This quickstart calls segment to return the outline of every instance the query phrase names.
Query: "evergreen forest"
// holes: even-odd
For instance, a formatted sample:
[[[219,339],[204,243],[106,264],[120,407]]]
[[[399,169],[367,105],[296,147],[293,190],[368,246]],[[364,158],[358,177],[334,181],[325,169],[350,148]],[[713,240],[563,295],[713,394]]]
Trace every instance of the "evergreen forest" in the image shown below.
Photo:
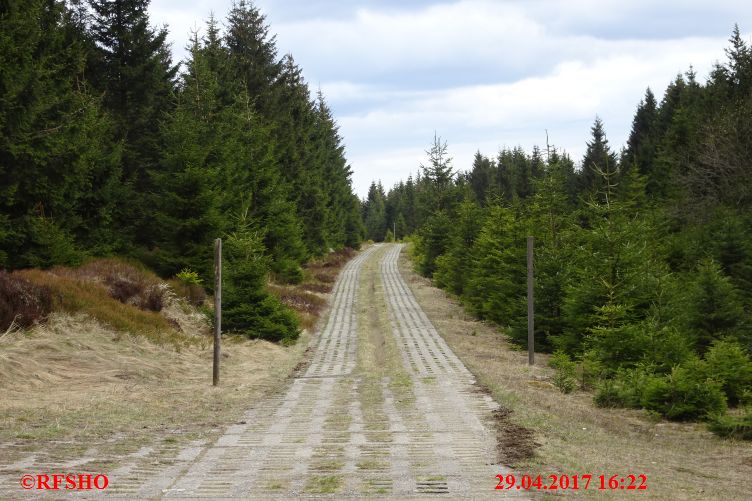
[[[154,27],[148,17],[149,0],[8,0],[0,4],[0,268],[75,266],[94,256],[126,256],[169,278],[182,270],[207,285],[212,283],[212,240],[225,238],[225,328],[275,340],[297,337],[296,319],[265,288],[269,275],[279,282],[296,283],[302,279],[302,264],[333,249],[358,246],[362,238],[361,206],[351,187],[351,173],[336,122],[322,92],[313,94],[291,54],[280,55],[264,16],[252,2],[237,1],[222,20],[212,16],[192,35],[185,61],[174,61],[165,28]]]
[[[675,420],[712,419],[717,432],[728,433],[740,424],[726,414],[727,409],[752,404],[752,98],[752,49],[735,27],[726,50],[726,61],[716,64],[706,82],[700,82],[692,68],[669,83],[662,97],[648,88],[637,107],[626,146],[618,150],[609,143],[604,122],[596,116],[583,159],[575,159],[554,146],[502,149],[494,157],[478,152],[469,171],[454,168],[447,142],[434,136],[418,173],[386,191],[381,183],[373,182],[363,207],[367,238],[375,240],[411,237],[416,269],[456,297],[477,317],[500,325],[515,344],[527,346],[526,267],[526,237],[535,238],[535,349],[553,353],[549,363],[557,369],[555,384],[563,391],[593,390],[596,405],[643,408]],[[752,412],[746,413],[746,430],[752,425]]]

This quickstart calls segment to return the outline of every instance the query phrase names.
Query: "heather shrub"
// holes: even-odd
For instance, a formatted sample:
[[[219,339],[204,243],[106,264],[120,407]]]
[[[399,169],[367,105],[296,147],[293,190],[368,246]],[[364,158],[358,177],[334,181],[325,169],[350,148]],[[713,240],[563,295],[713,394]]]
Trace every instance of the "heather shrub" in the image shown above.
[[[110,296],[122,303],[133,305],[141,309],[158,312],[162,309],[164,300],[163,295],[163,288],[158,277],[138,263],[111,258],[103,258],[90,261],[77,268],[64,268],[58,267],[51,270],[54,274],[71,278],[77,280],[101,283],[107,287]]]
[[[5,331],[14,323],[21,327],[26,327],[42,321],[51,312],[53,303],[52,293],[48,287],[37,285],[4,271],[0,271],[0,333]]]

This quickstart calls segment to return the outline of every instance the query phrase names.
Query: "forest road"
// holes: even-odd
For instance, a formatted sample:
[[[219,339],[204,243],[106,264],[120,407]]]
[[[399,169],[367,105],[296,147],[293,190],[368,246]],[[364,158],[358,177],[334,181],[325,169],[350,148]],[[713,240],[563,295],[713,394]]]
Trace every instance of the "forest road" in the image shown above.
[[[498,406],[474,385],[474,377],[445,343],[417,302],[397,266],[402,244],[373,245],[347,264],[334,287],[328,317],[315,338],[309,364],[280,392],[252,405],[240,423],[229,427],[215,443],[186,450],[173,465],[137,482],[128,483],[112,474],[110,496],[134,499],[251,499],[255,500],[362,499],[396,500],[423,499],[480,500],[527,496],[531,493],[496,491],[496,475],[510,471],[496,463],[496,441],[491,412]]]

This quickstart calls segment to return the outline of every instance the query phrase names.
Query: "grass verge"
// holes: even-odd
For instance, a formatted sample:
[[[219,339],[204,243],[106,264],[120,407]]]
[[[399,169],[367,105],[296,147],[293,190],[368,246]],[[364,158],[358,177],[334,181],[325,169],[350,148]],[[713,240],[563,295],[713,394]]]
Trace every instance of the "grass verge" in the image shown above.
[[[87,316],[53,313],[47,323],[25,332],[16,332],[0,338],[0,385],[4,390],[0,411],[0,473],[19,472],[24,469],[18,465],[30,461],[34,464],[82,464],[82,470],[89,461],[104,473],[144,445],[180,445],[190,440],[211,439],[230,423],[237,421],[252,402],[282,386],[301,354],[305,343],[286,348],[266,341],[224,338],[220,387],[211,387],[212,348],[208,342],[176,349],[172,346],[158,345],[146,338],[116,332]]]

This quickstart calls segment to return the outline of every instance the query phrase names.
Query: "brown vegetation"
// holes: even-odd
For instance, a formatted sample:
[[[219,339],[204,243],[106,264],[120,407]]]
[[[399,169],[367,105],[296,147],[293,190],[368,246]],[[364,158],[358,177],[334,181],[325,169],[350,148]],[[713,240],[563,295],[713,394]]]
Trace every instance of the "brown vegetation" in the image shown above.
[[[53,304],[51,291],[48,287],[36,285],[22,278],[0,270],[0,333],[4,332],[14,326],[27,327],[44,320],[51,311]]]
[[[77,268],[61,267],[55,267],[49,271],[53,274],[85,282],[102,283],[107,289],[111,297],[123,303],[133,305],[143,310],[160,311],[163,306],[163,297],[164,287],[162,281],[153,273],[138,263],[124,260],[120,258],[103,258],[90,261]]]
[[[13,272],[5,282],[11,278],[19,283],[27,283],[28,294],[22,296],[30,299],[23,304],[46,304],[47,297],[52,297],[47,312],[52,309],[72,313],[84,313],[117,331],[144,336],[160,344],[169,343],[177,346],[197,342],[191,336],[180,336],[181,322],[175,318],[180,312],[174,308],[167,314],[160,314],[167,302],[172,301],[168,286],[160,281],[158,277],[138,264],[113,258],[91,260],[80,267],[56,267],[49,270],[30,269]],[[15,315],[19,314],[21,305],[17,304],[12,306]],[[31,299],[35,293],[38,297]]]
[[[202,306],[207,298],[206,292],[201,285],[194,283],[186,283],[176,278],[174,278],[167,281],[167,283],[176,296],[186,301],[193,306]]]
[[[332,252],[320,258],[310,261],[305,267],[305,281],[299,286],[305,290],[319,293],[326,293],[331,292],[340,270],[345,264],[358,253],[353,248],[345,248],[340,250]]]

